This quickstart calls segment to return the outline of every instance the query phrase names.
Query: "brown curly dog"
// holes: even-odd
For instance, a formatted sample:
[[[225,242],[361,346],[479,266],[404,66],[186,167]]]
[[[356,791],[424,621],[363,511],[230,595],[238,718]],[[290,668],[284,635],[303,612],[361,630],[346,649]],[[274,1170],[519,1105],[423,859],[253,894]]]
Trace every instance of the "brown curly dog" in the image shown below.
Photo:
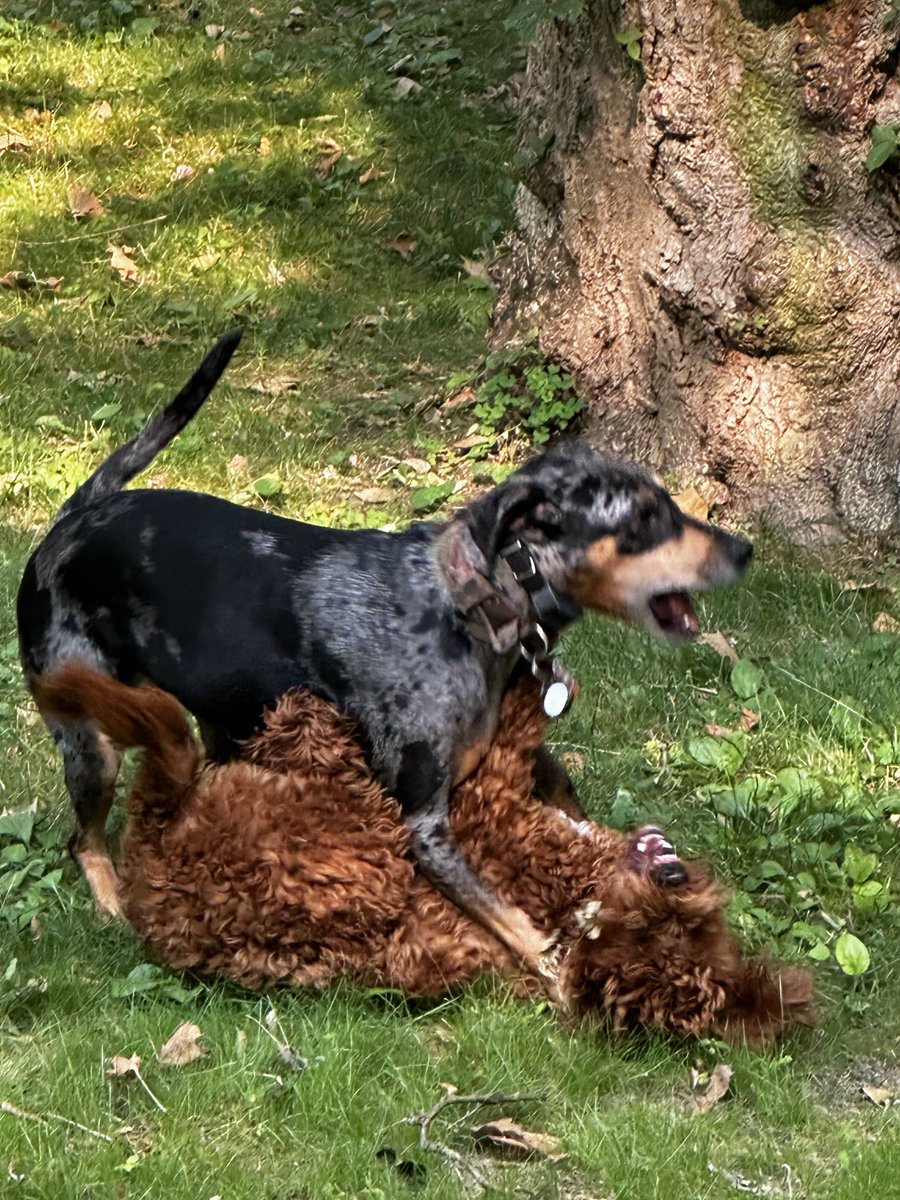
[[[171,967],[230,977],[252,987],[267,984],[322,985],[340,975],[421,995],[437,995],[489,971],[521,978],[521,969],[503,945],[433,889],[406,855],[409,836],[395,801],[372,779],[350,721],[308,693],[287,694],[268,717],[266,728],[245,745],[245,759],[222,766],[205,765],[179,703],[158,689],[129,687],[85,666],[69,664],[41,683],[41,704],[64,720],[93,719],[117,745],[144,747],[118,865],[125,915],[159,960]],[[712,1033],[763,1044],[790,1022],[810,1019],[811,983],[807,972],[743,957],[723,918],[724,890],[699,865],[683,864],[686,881],[676,888],[657,883],[644,841],[567,815],[531,799],[533,761],[547,722],[529,681],[506,696],[498,736],[475,774],[454,789],[452,827],[472,866],[497,894],[522,908],[556,943],[551,990],[570,1012],[605,1014],[616,1029],[640,1025],[700,1035]]]

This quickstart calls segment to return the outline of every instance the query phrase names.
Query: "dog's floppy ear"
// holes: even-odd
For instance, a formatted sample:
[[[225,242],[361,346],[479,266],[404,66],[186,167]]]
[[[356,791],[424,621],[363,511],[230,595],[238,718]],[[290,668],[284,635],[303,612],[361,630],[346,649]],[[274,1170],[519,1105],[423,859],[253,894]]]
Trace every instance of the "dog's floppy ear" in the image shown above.
[[[513,524],[522,517],[535,513],[540,509],[546,509],[549,520],[550,511],[556,508],[547,501],[545,490],[533,481],[515,477],[474,501],[461,515],[476,545],[483,555],[489,570],[493,569],[497,554],[507,541]]]

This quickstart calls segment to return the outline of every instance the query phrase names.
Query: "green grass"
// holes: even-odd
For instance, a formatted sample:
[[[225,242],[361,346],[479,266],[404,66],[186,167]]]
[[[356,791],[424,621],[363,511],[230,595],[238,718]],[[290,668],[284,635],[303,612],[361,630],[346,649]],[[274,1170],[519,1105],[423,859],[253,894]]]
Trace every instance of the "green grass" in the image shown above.
[[[900,981],[896,895],[900,795],[900,639],[872,630],[881,611],[899,617],[897,560],[847,564],[804,562],[764,535],[747,585],[704,602],[704,626],[731,637],[744,665],[736,671],[709,646],[667,651],[637,632],[586,619],[567,638],[562,652],[583,685],[575,710],[553,731],[593,814],[623,826],[646,818],[666,821],[685,852],[707,858],[735,890],[730,914],[748,943],[796,960],[815,952],[821,1026],[792,1037],[772,1056],[646,1036],[612,1044],[596,1031],[563,1029],[548,1010],[485,984],[446,1004],[422,1005],[351,989],[260,997],[145,970],[141,950],[124,929],[98,924],[64,848],[71,825],[58,762],[20,682],[14,642],[13,597],[26,558],[62,498],[176,388],[223,329],[240,322],[248,330],[237,361],[198,420],[151,469],[159,483],[193,486],[300,517],[349,525],[400,523],[457,484],[464,495],[523,448],[513,435],[486,464],[452,448],[477,420],[473,402],[442,411],[448,378],[477,370],[492,295],[462,263],[497,253],[512,219],[514,129],[502,86],[523,60],[504,18],[521,5],[307,3],[297,31],[284,27],[290,3],[208,4],[195,22],[178,6],[53,3],[6,3],[0,23],[0,123],[29,139],[26,151],[0,153],[0,268],[66,279],[60,291],[0,292],[0,735],[0,1060],[0,1100],[39,1116],[62,1115],[113,1139],[0,1111],[0,1195],[28,1197],[340,1198],[457,1197],[466,1190],[403,1118],[431,1107],[447,1081],[465,1092],[543,1092],[505,1114],[562,1138],[569,1161],[493,1167],[501,1194],[681,1200],[734,1196],[736,1172],[781,1194],[835,1200],[891,1194],[900,1165],[897,1108],[878,1109],[859,1087],[883,1082],[900,1096]],[[724,1060],[735,1067],[732,1095],[707,1116],[689,1115],[688,1068]],[[199,1023],[209,1056],[180,1070],[158,1064],[155,1050],[184,1019]],[[79,225],[67,211],[66,188],[77,180],[94,189],[109,215]],[[855,979],[834,958],[844,930],[866,943],[872,966]],[[137,1081],[106,1078],[111,1056],[136,1054],[163,1113]],[[141,279],[129,285],[109,268],[108,244],[131,246]],[[409,1181],[376,1154],[385,1145],[425,1168]],[[745,707],[761,715],[756,729],[710,739],[706,724],[736,730]],[[323,138],[341,144],[344,156],[320,179],[315,164],[332,153]],[[406,72],[423,90],[397,99],[395,76]],[[295,1071],[278,1052],[288,1042],[308,1065]],[[419,244],[406,258],[389,246],[402,233]],[[253,483],[273,476],[277,494],[264,501]],[[180,165],[195,169],[191,183],[171,178]],[[841,587],[849,573],[867,590]]]

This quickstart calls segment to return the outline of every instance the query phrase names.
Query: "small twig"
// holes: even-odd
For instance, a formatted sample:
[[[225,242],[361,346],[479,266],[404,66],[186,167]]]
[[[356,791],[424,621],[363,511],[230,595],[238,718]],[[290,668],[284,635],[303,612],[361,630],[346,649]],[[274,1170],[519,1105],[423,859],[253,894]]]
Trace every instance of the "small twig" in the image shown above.
[[[150,1098],[162,1113],[166,1113],[167,1109],[152,1091],[137,1068],[132,1067],[132,1071],[135,1077]]]
[[[482,1106],[492,1104],[502,1104],[544,1100],[547,1094],[525,1093],[503,1094],[499,1093],[462,1095],[447,1090],[438,1102],[428,1111],[403,1118],[403,1123],[420,1126],[419,1144],[421,1149],[438,1153],[445,1157],[460,1176],[468,1175],[477,1186],[485,1190],[490,1187],[489,1181],[468,1159],[465,1155],[442,1142],[429,1138],[429,1126],[443,1110],[452,1105]]]
[[[108,1143],[113,1143],[114,1139],[102,1132],[85,1126],[67,1117],[57,1114],[40,1114],[29,1112],[20,1108],[8,1101],[4,1100],[0,1102],[0,1111],[19,1118],[47,1124],[54,1123],[60,1123]]]
[[[94,238],[99,237],[110,238],[128,230],[160,222],[169,219],[170,214],[163,214],[156,217],[129,223],[112,229],[92,230],[86,230],[79,235],[46,241],[35,241],[23,240],[21,244],[25,246],[51,246],[80,241],[87,238]]]

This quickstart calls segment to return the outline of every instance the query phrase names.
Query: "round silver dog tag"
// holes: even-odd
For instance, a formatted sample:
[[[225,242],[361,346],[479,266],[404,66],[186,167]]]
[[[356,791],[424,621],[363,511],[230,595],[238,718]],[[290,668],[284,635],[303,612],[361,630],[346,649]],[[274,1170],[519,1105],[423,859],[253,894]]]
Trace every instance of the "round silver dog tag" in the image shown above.
[[[543,708],[546,715],[552,719],[560,716],[566,711],[571,699],[569,687],[565,682],[558,680],[548,686],[543,696]]]

